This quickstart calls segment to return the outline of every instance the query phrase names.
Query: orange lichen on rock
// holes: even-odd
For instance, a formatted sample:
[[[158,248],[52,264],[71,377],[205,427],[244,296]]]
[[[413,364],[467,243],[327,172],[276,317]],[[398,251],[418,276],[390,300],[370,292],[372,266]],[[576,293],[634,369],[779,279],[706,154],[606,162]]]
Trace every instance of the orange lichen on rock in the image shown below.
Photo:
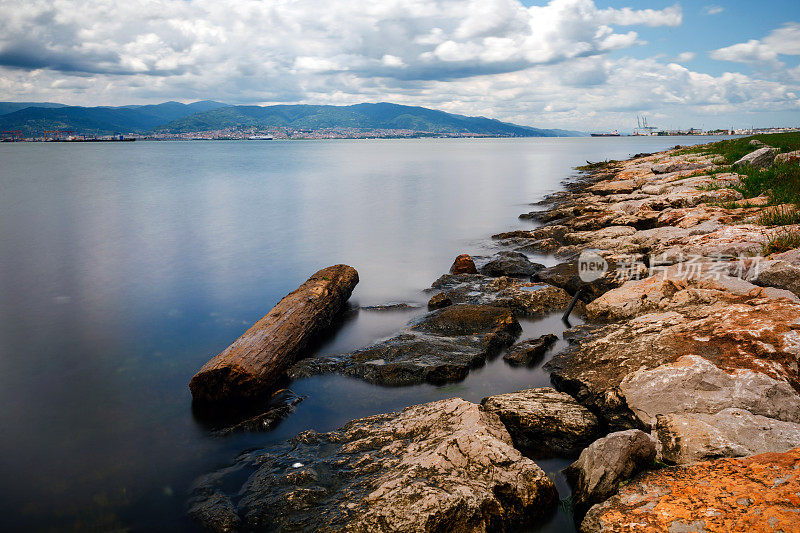
[[[618,494],[605,502],[595,506],[588,512],[581,526],[583,532],[671,532],[676,531],[735,532],[800,532],[800,447],[784,453],[767,453],[740,459],[726,459],[697,463],[688,467],[669,468],[648,472],[620,490]]]

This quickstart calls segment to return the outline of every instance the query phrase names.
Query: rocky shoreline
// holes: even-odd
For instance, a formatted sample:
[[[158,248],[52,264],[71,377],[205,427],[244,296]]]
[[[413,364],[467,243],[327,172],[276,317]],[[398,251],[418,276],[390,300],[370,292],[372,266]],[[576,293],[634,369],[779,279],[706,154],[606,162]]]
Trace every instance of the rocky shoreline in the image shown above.
[[[588,322],[564,332],[571,345],[546,363],[554,386],[491,396],[476,404],[457,398],[409,407],[402,411],[352,421],[339,430],[323,434],[307,431],[280,446],[243,454],[233,466],[200,478],[192,492],[189,514],[210,530],[419,531],[511,531],[541,523],[558,505],[554,484],[534,462],[544,453],[581,454],[566,472],[574,488],[572,502],[581,531],[736,531],[740,530],[797,531],[800,519],[800,249],[760,256],[786,227],[768,227],[755,221],[767,208],[768,197],[747,199],[731,186],[741,179],[718,156],[677,149],[656,154],[638,154],[630,160],[597,165],[522,217],[541,223],[538,228],[493,235],[503,250],[480,268],[464,255],[431,288],[430,312],[389,338],[345,355],[301,360],[286,371],[291,379],[333,371],[382,385],[441,384],[462,380],[470,370],[505,351],[508,364],[525,365],[537,360],[554,340],[547,337],[516,342],[521,330],[517,319],[561,312],[579,291],[577,310]],[[779,151],[755,144],[746,164],[769,165]],[[530,262],[524,253],[552,254],[562,262],[549,268]],[[584,268],[588,251],[606,269],[587,281]]]

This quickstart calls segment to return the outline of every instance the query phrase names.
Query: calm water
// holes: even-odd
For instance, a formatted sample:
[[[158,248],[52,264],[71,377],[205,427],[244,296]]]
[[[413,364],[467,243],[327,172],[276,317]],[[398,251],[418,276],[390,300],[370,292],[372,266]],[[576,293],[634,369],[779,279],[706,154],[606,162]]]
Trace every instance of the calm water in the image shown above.
[[[400,301],[426,302],[422,290],[446,270],[457,253],[491,254],[486,237],[494,232],[526,226],[516,216],[558,186],[576,164],[663,149],[678,143],[709,142],[710,138],[620,138],[595,139],[437,140],[79,144],[0,143],[0,471],[0,530],[192,528],[183,515],[187,488],[198,475],[230,463],[243,449],[264,446],[306,429],[330,430],[353,418],[455,395],[478,402],[483,396],[550,383],[541,369],[512,369],[497,358],[458,385],[382,388],[339,376],[316,377],[292,384],[292,390],[309,397],[273,433],[212,437],[208,421],[193,415],[187,383],[197,370],[315,270],[341,261],[357,268],[362,279],[352,299],[354,306]],[[399,329],[419,311],[381,312],[355,309],[339,331],[319,351],[331,353],[353,349]],[[525,337],[563,330],[558,317],[525,323]],[[548,528],[552,531],[570,530],[568,518],[558,514]],[[541,461],[547,471],[558,472],[566,460]]]

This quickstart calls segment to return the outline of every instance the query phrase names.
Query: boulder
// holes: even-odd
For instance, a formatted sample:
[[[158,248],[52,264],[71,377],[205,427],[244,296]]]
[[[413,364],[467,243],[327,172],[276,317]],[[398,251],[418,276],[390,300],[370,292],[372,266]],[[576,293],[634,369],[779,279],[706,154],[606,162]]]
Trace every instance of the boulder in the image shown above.
[[[760,261],[757,265],[756,271],[752,281],[756,285],[767,287],[773,287],[787,290],[800,297],[800,266],[781,260],[776,260],[772,261]]]
[[[675,413],[657,416],[655,434],[660,443],[663,460],[668,463],[677,464],[690,464],[698,461],[724,457],[738,457],[770,452],[783,452],[800,446],[800,424],[795,421],[785,421],[754,414],[744,409],[727,408],[713,414],[699,413]]]
[[[527,454],[540,454],[549,455],[574,454],[589,444],[599,435],[599,425],[597,417],[567,394],[558,392],[551,388],[539,388],[492,396],[483,399],[480,404],[484,410],[497,414],[508,430],[516,447]]]
[[[800,150],[792,151],[775,155],[774,163],[779,164],[783,164],[791,162],[800,160]]]
[[[564,472],[573,487],[573,503],[578,511],[586,509],[589,505],[603,501],[616,492],[620,483],[630,479],[639,472],[653,467],[657,452],[655,442],[651,436],[639,430],[632,429],[613,433],[595,441],[582,451],[577,461],[570,465]]]
[[[553,334],[547,334],[538,338],[525,340],[514,345],[509,348],[503,358],[505,361],[514,366],[522,366],[534,364],[540,361],[546,352],[559,338]]]
[[[778,152],[775,148],[765,146],[750,153],[733,163],[733,168],[749,165],[754,168],[766,168],[772,164]]]
[[[622,281],[617,278],[616,271],[616,265],[610,260],[608,270],[603,277],[590,283],[583,282],[578,271],[578,259],[561,263],[552,267],[545,268],[536,273],[531,277],[532,281],[546,283],[563,289],[570,294],[575,294],[582,287],[581,298],[585,303],[593,300],[608,291],[621,285]]]
[[[707,162],[691,162],[676,160],[678,161],[670,161],[657,164],[651,166],[651,171],[655,174],[665,174],[675,172],[691,170],[696,170],[710,167],[714,165]]]
[[[617,181],[603,181],[589,187],[588,190],[593,193],[599,195],[624,194],[628,194],[632,192],[636,189],[636,183],[632,180],[621,180]]]
[[[269,391],[284,372],[332,323],[344,306],[358,282],[358,273],[352,267],[345,265],[336,265],[318,271],[297,289],[285,297],[269,312],[226,349],[206,363],[192,379],[189,385],[194,400],[203,403],[251,400]]]
[[[728,374],[742,377],[751,383],[764,382],[764,392],[800,390],[800,372],[797,365],[800,347],[800,305],[786,298],[770,299],[759,293],[731,297],[711,303],[703,301],[704,291],[697,291],[687,305],[675,304],[672,310],[647,312],[624,321],[595,327],[590,334],[574,339],[567,349],[556,354],[546,363],[545,368],[551,370],[551,379],[557,389],[567,392],[604,419],[612,429],[649,428],[654,414],[667,414],[662,408],[650,412],[640,404],[640,415],[635,415],[627,396],[636,388],[630,386],[634,373],[641,372],[641,379],[636,380],[637,386],[661,374],[667,367],[652,375],[642,374],[660,366],[672,363],[684,356],[698,356]],[[700,376],[697,387],[687,382],[686,398],[689,402],[704,385]],[[741,369],[771,378],[774,382],[757,381],[755,376],[735,373]],[[738,406],[718,403],[719,409]],[[626,393],[620,385],[627,378]],[[642,401],[652,401],[642,392]],[[764,402],[773,402],[773,396],[767,396]],[[676,378],[675,388],[683,387]],[[690,358],[683,360],[683,365],[694,360]]]
[[[751,139],[748,144],[751,146],[758,148],[766,146],[766,144],[761,141],[757,139]]]
[[[470,255],[466,254],[462,254],[457,256],[452,265],[450,269],[450,273],[455,274],[473,274],[478,273],[474,262]]]
[[[515,277],[527,277],[544,268],[541,264],[531,262],[524,253],[513,251],[501,251],[490,261],[479,270],[482,274],[494,277],[506,276]]]
[[[621,489],[618,494],[605,502],[591,508],[581,523],[581,531],[585,533],[620,531],[642,531],[675,532],[704,531],[724,532],[797,531],[800,487],[800,448],[783,453],[767,453],[739,459],[720,459],[677,468],[666,468],[647,472]]]
[[[521,327],[509,308],[486,305],[456,304],[431,312],[419,319],[410,327],[387,339],[361,349],[344,354],[304,359],[295,364],[287,372],[290,378],[295,379],[323,373],[336,372],[360,378],[372,383],[390,386],[398,386],[425,383],[441,384],[463,380],[472,368],[482,366],[488,358],[513,343],[521,331]]]
[[[800,303],[797,297],[789,291],[771,287],[762,288],[738,277],[728,276],[731,267],[736,268],[739,263],[709,262],[682,263],[667,267],[654,269],[655,275],[642,279],[628,281],[619,287],[604,293],[588,305],[586,309],[587,316],[593,320],[620,320],[651,312],[673,310],[700,305],[731,302],[743,297],[785,298]],[[766,273],[763,279],[789,283],[792,266],[783,270],[790,276],[771,277]]]
[[[628,406],[644,427],[655,425],[657,415],[672,413],[716,413],[727,408],[740,408],[754,414],[791,422],[800,421],[800,395],[786,382],[749,369],[740,369],[724,371],[706,359],[695,355],[684,355],[672,363],[664,364],[652,369],[639,369],[625,376],[619,386]]]
[[[444,293],[440,292],[431,297],[428,303],[428,309],[433,310],[440,309],[453,304],[452,300]]]
[[[360,531],[460,531],[467,532],[516,530],[540,524],[556,505],[557,494],[553,483],[540,468],[513,447],[510,435],[497,417],[460,397],[411,407],[399,413],[381,414],[353,421],[338,430],[327,433],[304,432],[284,444],[244,454],[235,465],[200,479],[194,486],[189,513],[205,527],[221,531],[220,525],[242,530],[355,532]]]
[[[432,288],[441,291],[454,303],[464,303],[505,307],[511,309],[516,316],[534,317],[564,310],[572,299],[566,291],[548,284],[524,281],[516,278],[504,277],[493,278],[480,275],[444,275],[433,283]],[[577,312],[582,311],[582,305]]]

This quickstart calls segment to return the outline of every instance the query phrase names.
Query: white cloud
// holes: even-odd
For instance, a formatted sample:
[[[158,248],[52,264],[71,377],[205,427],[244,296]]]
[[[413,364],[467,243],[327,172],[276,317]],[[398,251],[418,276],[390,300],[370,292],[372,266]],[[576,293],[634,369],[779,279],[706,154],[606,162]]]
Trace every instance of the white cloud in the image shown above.
[[[724,8],[722,6],[711,4],[713,5],[706,5],[703,10],[705,14],[710,15],[716,15],[721,13],[724,12]]]
[[[780,28],[773,31],[761,40],[752,39],[745,42],[718,49],[711,52],[711,57],[718,60],[748,63],[758,63],[775,68],[780,68],[784,65],[779,59],[779,55],[800,55],[800,23],[786,23]]]
[[[129,0],[123,4],[112,0],[3,0],[0,11],[6,30],[0,37],[0,91],[8,100],[47,100],[94,105],[212,98],[232,103],[270,103],[287,102],[349,104],[364,101],[392,101],[533,124],[581,128],[607,117],[609,127],[621,127],[633,112],[648,112],[651,116],[722,112],[734,106],[777,110],[797,110],[798,83],[766,81],[734,73],[714,77],[655,59],[609,58],[608,52],[640,45],[643,27],[681,25],[683,15],[678,4],[660,9],[599,9],[593,0],[551,0],[547,5],[526,7],[517,0],[299,0]],[[734,46],[749,46],[753,51],[715,51],[718,56],[776,58],[798,48],[797,25],[786,25],[762,40]],[[674,59],[679,63],[691,61],[694,53],[685,51]]]

